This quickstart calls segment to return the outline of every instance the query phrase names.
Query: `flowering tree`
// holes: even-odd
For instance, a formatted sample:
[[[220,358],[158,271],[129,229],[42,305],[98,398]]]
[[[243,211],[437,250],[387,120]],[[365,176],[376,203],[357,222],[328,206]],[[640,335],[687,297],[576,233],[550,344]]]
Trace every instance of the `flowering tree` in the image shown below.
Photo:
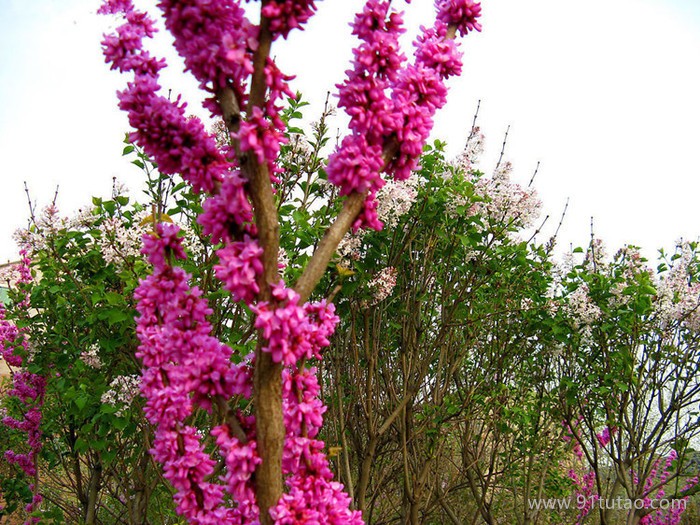
[[[557,438],[556,395],[548,378],[553,363],[547,293],[551,268],[546,247],[522,239],[523,230],[535,221],[540,204],[533,188],[519,185],[510,177],[511,165],[503,162],[490,177],[476,169],[483,136],[475,129],[462,155],[452,162],[446,160],[439,141],[427,148],[418,171],[408,180],[378,193],[378,212],[386,227],[382,231],[348,234],[339,245],[338,269],[341,293],[337,302],[341,320],[323,365],[331,398],[324,435],[336,445],[338,469],[355,501],[370,522],[435,523],[537,523],[537,514],[527,503],[530,498],[564,495],[568,484],[557,463],[564,446]]]
[[[645,505],[623,509],[628,524],[647,523],[678,523],[681,514],[655,509],[651,505],[652,499],[685,500],[700,489],[693,477],[696,473],[689,469],[693,443],[700,434],[697,406],[700,399],[697,365],[700,354],[697,245],[682,241],[670,257],[663,255],[656,271],[649,267],[636,248],[627,245],[609,260],[600,241],[594,239],[580,264],[570,264],[564,269],[556,303],[559,343],[562,360],[559,372],[565,417],[576,454],[585,461],[591,472],[572,477],[580,492],[588,496],[586,515],[594,504],[601,523],[614,523],[615,509],[606,502],[623,493],[631,502],[640,501]]]
[[[30,297],[26,288],[33,280],[29,266],[30,260],[26,251],[22,250],[20,264],[10,269],[14,276],[8,275],[8,283],[18,287],[14,294],[17,301],[12,307],[16,312],[19,323],[8,318],[6,306],[0,302],[0,355],[10,369],[11,387],[4,394],[9,397],[9,406],[14,409],[12,414],[5,414],[1,421],[3,425],[20,433],[23,437],[16,444],[25,450],[5,449],[4,458],[9,464],[17,466],[22,474],[29,480],[26,488],[31,493],[24,510],[31,514],[43,500],[39,488],[39,474],[38,459],[41,448],[41,431],[42,407],[45,391],[45,378],[21,367],[27,362],[29,343],[26,331],[22,326],[21,321],[26,322],[29,315]],[[6,496],[5,504],[9,506],[11,513],[14,501],[8,501],[18,491],[13,479],[13,487],[7,487],[6,478],[3,482],[3,492]],[[38,519],[31,517],[26,520],[25,524],[37,523]]]
[[[166,62],[152,57],[141,45],[155,30],[153,20],[126,0],[106,0],[102,13],[122,13],[126,22],[104,40],[105,55],[114,69],[134,74],[133,80],[119,95],[121,109],[128,112],[134,140],[156,161],[162,174],[181,174],[196,192],[209,194],[198,221],[217,249],[216,275],[235,300],[245,303],[253,316],[259,339],[253,356],[234,365],[231,348],[214,337],[207,316],[211,312],[199,288],[188,283],[189,275],[174,263],[186,257],[176,226],[160,223],[143,247],[155,271],[137,289],[139,353],[144,365],[142,392],[146,398],[146,416],[156,428],[153,452],[176,491],[177,510],[192,523],[360,523],[360,513],[349,510],[349,500],[332,478],[318,433],[323,413],[315,370],[306,366],[307,359],[319,358],[338,320],[330,303],[307,302],[344,234],[351,228],[382,228],[377,216],[376,194],[384,184],[381,172],[400,181],[407,178],[416,166],[436,111],[446,103],[445,79],[461,72],[461,63],[454,37],[479,28],[480,5],[469,0],[438,0],[436,23],[418,36],[414,62],[407,65],[398,44],[403,22],[387,1],[369,0],[354,21],[353,32],[361,41],[347,79],[340,87],[340,104],[350,116],[350,131],[328,162],[328,181],[338,186],[343,208],[322,238],[293,287],[288,287],[279,275],[279,226],[274,189],[283,168],[277,163],[285,127],[279,103],[288,92],[287,80],[270,57],[271,44],[303,25],[315,11],[314,1],[262,1],[259,25],[249,21],[240,1],[160,1],[166,24],[187,67],[209,95],[205,105],[213,115],[223,117],[231,142],[221,149],[199,120],[185,118],[184,103],[159,95],[158,76]],[[218,420],[207,429],[197,428],[194,417],[201,410],[217,413]],[[237,405],[251,397],[255,411],[247,415]],[[209,436],[216,442],[220,461],[207,450]]]
[[[30,207],[30,225],[15,234],[24,258],[16,269],[16,300],[3,311],[3,343],[5,360],[12,367],[15,378],[32,377],[41,378],[42,424],[35,417],[29,441],[36,452],[42,443],[42,455],[31,455],[32,479],[41,480],[43,503],[28,510],[32,519],[93,523],[109,519],[113,523],[140,524],[158,514],[173,514],[169,491],[164,486],[143,443],[149,441],[151,430],[142,413],[138,392],[140,366],[134,356],[137,345],[135,334],[133,292],[146,267],[140,253],[142,235],[149,230],[151,208],[133,204],[116,184],[111,199],[97,198],[71,219],[62,215],[54,202],[39,212]],[[19,479],[10,472],[3,472],[3,497],[8,504],[13,494],[8,485],[16,485]],[[200,245],[186,223],[188,253],[197,258]],[[3,422],[11,428],[3,430],[3,448],[7,450],[15,420],[8,418]],[[11,398],[1,400],[9,412],[17,408]],[[158,181],[153,180],[148,190],[156,201]],[[31,406],[30,395],[21,400]],[[30,266],[37,277],[31,279]],[[31,311],[26,309],[31,297]],[[185,197],[176,192],[178,200]]]

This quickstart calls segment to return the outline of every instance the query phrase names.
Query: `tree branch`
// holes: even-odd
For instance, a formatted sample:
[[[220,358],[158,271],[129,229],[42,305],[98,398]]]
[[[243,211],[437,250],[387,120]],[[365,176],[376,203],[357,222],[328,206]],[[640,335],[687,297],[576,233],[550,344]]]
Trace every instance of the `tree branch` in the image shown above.
[[[294,287],[296,292],[300,295],[302,303],[308,300],[314,288],[322,277],[339,243],[350,228],[362,209],[368,193],[351,193],[343,203],[343,208],[333,223],[326,231],[310,260]],[[379,173],[383,172],[388,164],[398,153],[400,145],[394,135],[386,138],[383,150],[384,166]],[[455,38],[457,27],[450,24],[447,31],[446,38],[450,40]]]

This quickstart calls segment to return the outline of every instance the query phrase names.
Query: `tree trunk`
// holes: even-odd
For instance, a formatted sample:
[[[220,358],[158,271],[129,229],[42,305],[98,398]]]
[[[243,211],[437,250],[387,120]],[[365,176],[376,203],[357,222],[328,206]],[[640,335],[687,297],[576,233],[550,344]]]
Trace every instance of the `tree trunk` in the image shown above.
[[[376,436],[372,436],[368,442],[367,451],[362,461],[358,482],[357,495],[357,509],[361,511],[365,517],[366,515],[366,503],[367,491],[370,479],[372,465],[376,451],[377,440]]]
[[[87,498],[87,504],[85,510],[85,525],[95,525],[96,521],[96,510],[100,487],[101,482],[102,466],[99,462],[91,469],[90,481],[89,479]]]

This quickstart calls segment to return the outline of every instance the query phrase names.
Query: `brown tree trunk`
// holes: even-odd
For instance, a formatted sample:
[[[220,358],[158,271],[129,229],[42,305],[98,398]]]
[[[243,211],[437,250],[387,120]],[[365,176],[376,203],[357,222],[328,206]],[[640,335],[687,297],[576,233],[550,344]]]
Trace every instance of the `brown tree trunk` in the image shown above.
[[[85,510],[84,519],[86,525],[95,525],[96,521],[96,509],[101,481],[102,467],[99,461],[91,470],[90,481],[89,479],[87,498],[87,504]]]
[[[361,511],[365,517],[366,515],[366,503],[367,491],[371,474],[371,469],[374,459],[376,451],[377,440],[376,436],[372,436],[369,441],[367,448],[367,451],[362,461],[358,482],[357,495],[357,509]]]
[[[262,340],[256,351],[256,362],[254,380],[254,395],[255,399],[257,443],[258,453],[262,461],[256,470],[256,490],[257,502],[260,509],[260,525],[273,525],[273,521],[268,511],[277,505],[282,493],[282,475],[281,464],[285,433],[282,408],[281,364],[273,363],[270,353],[262,351]]]

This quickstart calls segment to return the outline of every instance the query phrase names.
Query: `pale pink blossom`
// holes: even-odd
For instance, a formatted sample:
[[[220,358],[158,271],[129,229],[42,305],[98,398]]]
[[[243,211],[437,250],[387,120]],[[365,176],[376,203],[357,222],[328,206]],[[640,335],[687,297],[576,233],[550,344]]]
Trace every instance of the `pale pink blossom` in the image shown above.
[[[372,296],[371,304],[376,304],[384,300],[391,295],[396,285],[397,279],[397,270],[393,267],[386,267],[378,272],[369,282],[367,286],[372,292],[373,298]]]

